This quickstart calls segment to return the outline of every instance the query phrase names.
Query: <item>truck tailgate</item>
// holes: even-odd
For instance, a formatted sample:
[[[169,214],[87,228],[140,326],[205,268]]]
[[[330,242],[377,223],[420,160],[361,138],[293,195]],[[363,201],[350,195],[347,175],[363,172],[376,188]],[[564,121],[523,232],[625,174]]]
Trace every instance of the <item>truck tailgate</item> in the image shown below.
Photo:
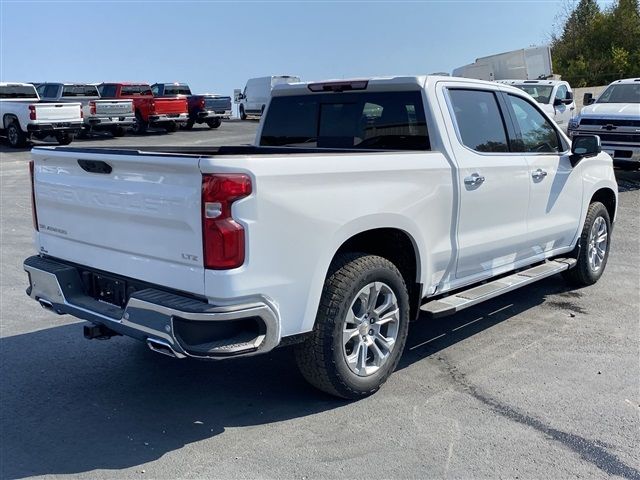
[[[179,114],[188,112],[188,104],[186,98],[161,98],[157,97],[159,98],[155,98],[155,113],[160,114]]]
[[[135,151],[110,151],[98,154],[96,150],[67,148],[57,149],[49,148],[33,148],[35,201],[39,231],[37,236],[40,253],[104,271],[197,294],[204,294],[204,271],[202,257],[201,196],[202,180],[197,156],[178,156],[148,153],[142,155]]]
[[[54,121],[58,122],[63,121],[69,121],[74,120],[79,121],[81,117],[80,103],[68,103],[64,102],[60,103],[47,103],[43,102],[34,104],[36,109],[36,119],[43,122],[50,121]]]
[[[133,104],[132,100],[95,100],[96,114],[98,116],[106,116],[111,117],[133,115]]]
[[[220,113],[224,113],[226,111],[231,110],[231,97],[205,97],[205,110],[215,111]]]

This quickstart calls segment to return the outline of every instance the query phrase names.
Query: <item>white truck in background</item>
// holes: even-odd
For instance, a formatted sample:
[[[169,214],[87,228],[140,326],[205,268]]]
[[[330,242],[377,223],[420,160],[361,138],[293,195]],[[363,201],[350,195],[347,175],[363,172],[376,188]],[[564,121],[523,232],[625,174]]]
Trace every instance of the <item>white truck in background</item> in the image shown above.
[[[592,285],[601,277],[607,262],[617,205],[617,187],[611,160],[593,134],[576,137],[573,144],[530,96],[509,85],[448,77],[416,76],[276,85],[257,133],[255,146],[138,149],[40,147],[33,150],[32,176],[36,255],[25,260],[30,297],[53,312],[89,320],[84,336],[101,339],[120,333],[144,341],[151,350],[176,358],[219,359],[265,353],[280,345],[295,345],[295,357],[304,377],[315,386],[336,396],[355,399],[374,393],[396,368],[406,341],[410,321],[421,313],[435,317],[447,315],[560,272],[575,285]]]
[[[125,136],[126,131],[135,123],[135,118],[132,99],[101,99],[97,86],[93,84],[71,83],[39,83],[37,87],[38,94],[44,102],[62,102],[81,103],[82,107],[84,127],[80,133],[87,134],[93,131],[108,131],[115,137]]]
[[[550,78],[553,74],[550,46],[540,46],[511,51],[479,58],[473,63],[459,67],[453,70],[452,76],[490,81],[509,79],[531,80]]]
[[[613,157],[614,164],[622,168],[631,170],[640,169],[640,78],[629,78],[615,81],[608,86],[596,100],[590,92],[584,95],[584,106],[578,115],[572,119],[569,125],[569,135],[573,137],[586,134],[597,135],[601,138],[602,148]]]
[[[53,102],[55,103],[42,102],[33,84],[0,82],[0,116],[2,120],[0,134],[6,137],[10,146],[17,148],[25,147],[32,137],[43,139],[49,136],[54,136],[60,145],[68,145],[73,141],[74,137],[82,128],[83,122],[80,103]]]
[[[239,115],[242,120],[246,120],[248,116],[261,117],[270,99],[272,90],[277,85],[295,83],[300,82],[300,78],[296,76],[283,75],[272,76],[253,78],[248,80],[243,91],[236,91],[234,95],[234,101],[239,104]]]
[[[557,80],[499,80],[498,82],[514,86],[524,91],[537,101],[543,109],[566,133],[568,128],[569,121],[575,114],[576,107],[573,92],[568,82]]]

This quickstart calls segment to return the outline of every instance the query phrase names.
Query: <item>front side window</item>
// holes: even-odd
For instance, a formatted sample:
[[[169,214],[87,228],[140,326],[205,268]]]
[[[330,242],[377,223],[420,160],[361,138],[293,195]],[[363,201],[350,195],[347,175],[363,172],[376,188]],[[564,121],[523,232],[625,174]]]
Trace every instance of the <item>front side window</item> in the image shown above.
[[[103,84],[98,87],[98,89],[101,97],[110,98],[111,98],[115,97],[116,93],[116,85],[112,84]]]
[[[449,89],[449,95],[462,143],[473,150],[480,152],[508,152],[507,136],[503,118],[498,106],[496,95],[492,91],[456,89]]]
[[[513,142],[516,151],[520,152],[545,153],[556,153],[560,151],[560,144],[558,134],[551,122],[540,113],[533,105],[523,98],[511,95],[508,95],[509,102],[515,115],[515,121],[520,131],[521,137],[520,141]]]
[[[567,99],[567,95],[568,91],[567,87],[564,85],[560,85],[557,90],[555,97],[557,99],[563,100]]]
[[[597,100],[597,103],[640,103],[640,82],[637,84],[622,84],[612,85],[607,88]]]
[[[263,129],[260,144],[264,146],[288,146],[344,149],[401,150],[426,150],[430,149],[421,92],[366,92],[358,93],[350,92],[274,97],[271,102]]]

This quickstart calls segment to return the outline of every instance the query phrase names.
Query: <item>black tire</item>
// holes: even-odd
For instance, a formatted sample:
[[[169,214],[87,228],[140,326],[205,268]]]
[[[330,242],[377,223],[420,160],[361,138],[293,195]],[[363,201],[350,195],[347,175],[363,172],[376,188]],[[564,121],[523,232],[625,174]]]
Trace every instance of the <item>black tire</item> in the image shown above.
[[[14,120],[8,125],[6,130],[7,140],[10,146],[14,148],[24,148],[27,144],[28,139],[27,135],[23,132],[18,122]]]
[[[115,137],[121,137],[125,136],[126,132],[124,128],[121,126],[116,126],[111,128],[111,132],[114,138]]]
[[[137,134],[143,134],[147,132],[148,127],[148,123],[144,121],[139,111],[135,113],[135,121],[132,127],[134,133]]]
[[[178,127],[177,123],[175,122],[170,122],[165,125],[165,130],[170,133],[177,131]]]
[[[215,129],[219,127],[220,127],[221,123],[222,123],[221,119],[217,118],[216,118],[209,120],[206,122],[209,128],[211,129]]]
[[[295,356],[299,369],[307,381],[317,388],[332,395],[348,399],[359,399],[375,393],[395,369],[401,356],[407,337],[409,322],[409,298],[404,279],[394,264],[382,257],[357,253],[338,255],[331,266],[325,282],[313,331],[304,342],[295,347]],[[395,342],[385,361],[374,373],[361,376],[355,373],[347,364],[345,347],[343,341],[343,331],[348,313],[352,313],[352,306],[358,302],[358,293],[373,282],[381,282],[395,294],[398,308],[396,334]],[[372,350],[364,350],[367,361]],[[360,333],[356,333],[355,340],[360,343]],[[373,321],[365,326],[365,331],[373,325]]]
[[[580,238],[580,248],[577,257],[577,263],[575,267],[563,273],[565,280],[572,285],[577,286],[587,286],[595,284],[603,274],[608,259],[611,242],[611,224],[609,214],[605,206],[599,202],[594,202],[590,204]],[[597,251],[594,251],[595,246],[591,244],[591,234],[595,223],[601,221],[597,219],[603,219],[606,226],[606,244],[603,257],[601,261],[598,270],[594,269],[593,264],[590,260],[591,255],[597,255]]]
[[[247,115],[246,114],[243,106],[241,105],[239,108],[239,112],[240,118],[241,120],[245,120],[247,119]]]
[[[181,127],[185,130],[192,130],[194,126],[195,122],[193,119],[190,119]]]
[[[76,135],[76,138],[84,139],[88,137],[90,132],[90,129],[84,127],[80,129]]]
[[[67,145],[71,144],[74,139],[75,135],[72,133],[68,133],[64,132],[66,133],[57,133],[55,136],[56,139],[59,145]]]

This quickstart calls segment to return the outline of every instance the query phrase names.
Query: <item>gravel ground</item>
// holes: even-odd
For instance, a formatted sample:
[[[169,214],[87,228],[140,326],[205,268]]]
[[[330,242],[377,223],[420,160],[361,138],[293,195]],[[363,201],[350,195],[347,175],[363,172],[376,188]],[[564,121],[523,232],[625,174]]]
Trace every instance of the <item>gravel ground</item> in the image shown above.
[[[570,291],[557,276],[444,319],[415,322],[399,369],[378,394],[354,404],[337,400],[309,388],[297,371],[289,349],[279,349],[265,356],[212,363],[172,359],[155,354],[136,341],[121,336],[107,341],[86,341],[79,321],[49,314],[24,295],[27,279],[20,265],[33,251],[27,163],[29,152],[0,147],[1,208],[0,353],[0,478],[9,479],[37,476],[70,476],[94,479],[119,478],[535,478],[640,478],[639,314],[640,310],[640,174],[619,172],[620,206],[608,268],[598,285]],[[217,130],[196,127],[193,131],[114,139],[108,137],[77,141],[74,145],[209,145],[251,143],[256,122],[226,122]]]

